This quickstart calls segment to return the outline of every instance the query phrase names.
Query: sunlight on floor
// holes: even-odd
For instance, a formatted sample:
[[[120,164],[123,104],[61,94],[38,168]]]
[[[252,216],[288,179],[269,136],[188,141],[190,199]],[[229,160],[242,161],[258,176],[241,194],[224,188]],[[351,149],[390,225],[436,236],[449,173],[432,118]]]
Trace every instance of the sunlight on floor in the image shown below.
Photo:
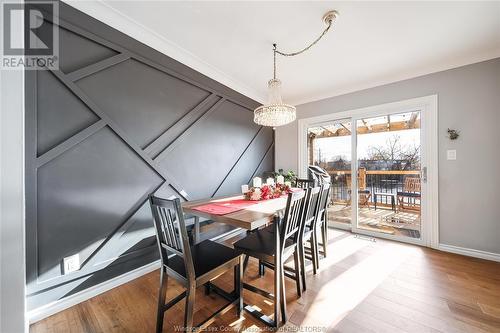
[[[324,284],[318,291],[316,297],[308,302],[309,304],[304,310],[305,316],[300,324],[301,326],[316,325],[323,325],[328,326],[337,324],[353,309],[359,304],[405,260],[414,253],[409,249],[396,244],[391,244],[382,249],[377,251],[365,258],[354,266]],[[331,254],[335,253],[334,246],[331,246]],[[391,257],[391,261],[386,259]]]

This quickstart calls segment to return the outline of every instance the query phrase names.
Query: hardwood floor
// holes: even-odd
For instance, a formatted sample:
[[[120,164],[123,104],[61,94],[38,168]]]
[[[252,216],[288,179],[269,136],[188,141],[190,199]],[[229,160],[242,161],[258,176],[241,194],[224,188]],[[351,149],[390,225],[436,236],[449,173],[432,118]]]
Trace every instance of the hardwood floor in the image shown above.
[[[329,257],[321,260],[319,273],[315,276],[308,272],[308,289],[301,298],[297,299],[294,283],[287,279],[287,299],[289,320],[286,326],[292,331],[300,327],[306,332],[403,332],[412,333],[435,332],[500,332],[500,263],[465,257],[410,245],[382,240],[374,242],[356,237],[348,232],[330,229]],[[30,329],[32,333],[82,332],[154,332],[159,273],[154,272],[84,302],[32,325]],[[263,326],[246,313],[241,321],[236,318],[236,310],[231,310],[208,329],[213,332],[244,331],[251,332],[259,331]],[[216,295],[205,296],[201,287],[196,296],[195,321],[199,322],[225,302]],[[176,325],[181,327],[184,310],[184,302],[180,302],[165,315],[164,332],[175,332]],[[251,261],[244,280],[268,289],[272,286],[272,271],[266,270],[266,276],[259,279],[256,262]],[[244,297],[246,302],[257,304],[267,314],[272,314],[272,304],[260,297],[245,290]],[[227,274],[218,278],[215,284],[230,290],[233,275]],[[169,300],[182,291],[181,287],[170,279],[168,294]]]

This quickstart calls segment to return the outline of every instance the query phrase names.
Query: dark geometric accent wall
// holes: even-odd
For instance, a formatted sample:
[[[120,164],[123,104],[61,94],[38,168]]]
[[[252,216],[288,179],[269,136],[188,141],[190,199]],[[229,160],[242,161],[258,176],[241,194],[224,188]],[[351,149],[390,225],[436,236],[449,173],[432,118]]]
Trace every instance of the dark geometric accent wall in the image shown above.
[[[256,174],[274,169],[274,142],[272,130],[254,124],[252,110],[257,103],[60,2],[60,70],[26,71],[26,210],[28,308],[32,309],[63,297],[150,262],[157,258],[152,220],[147,201],[147,195],[153,192],[162,197],[176,196],[188,200],[235,193]],[[61,273],[62,258],[76,253],[80,254],[81,270],[65,275]]]

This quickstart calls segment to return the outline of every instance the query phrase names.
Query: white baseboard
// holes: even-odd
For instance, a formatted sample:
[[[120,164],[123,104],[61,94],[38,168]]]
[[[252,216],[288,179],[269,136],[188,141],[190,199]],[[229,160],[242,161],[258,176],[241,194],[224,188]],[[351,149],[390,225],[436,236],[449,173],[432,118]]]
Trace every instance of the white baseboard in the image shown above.
[[[160,261],[158,260],[154,262],[131,271],[91,287],[59,300],[50,303],[30,311],[27,314],[28,319],[30,324],[34,323],[61,311],[98,295],[130,281],[140,277],[160,268]]]
[[[439,244],[438,247],[439,250],[472,257],[489,260],[493,261],[500,262],[500,254],[478,250],[449,245],[443,244]]]

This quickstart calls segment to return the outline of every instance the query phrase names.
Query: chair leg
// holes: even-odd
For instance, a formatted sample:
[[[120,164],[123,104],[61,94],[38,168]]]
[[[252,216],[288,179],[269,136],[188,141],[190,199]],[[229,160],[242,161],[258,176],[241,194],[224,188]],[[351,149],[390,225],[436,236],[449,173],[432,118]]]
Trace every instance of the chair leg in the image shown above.
[[[280,271],[281,295],[281,315],[282,315],[281,319],[283,323],[286,323],[287,319],[286,306],[286,296],[285,283],[285,279],[283,263],[281,265]]]
[[[313,232],[309,240],[311,252],[311,256],[313,269],[313,274],[316,275],[317,271],[317,267],[315,251],[315,236]]]
[[[301,271],[302,283],[303,291],[306,291],[306,278],[305,259],[305,252],[303,242],[301,241],[299,245],[299,253],[301,264]]]
[[[241,257],[240,256],[239,263],[235,268],[234,272],[235,278],[234,283],[235,283],[234,287],[238,298],[237,309],[237,314],[240,319],[243,309],[243,280],[242,282],[243,276],[243,262]]]
[[[301,268],[299,262],[299,258],[298,247],[297,247],[294,254],[295,277],[295,279],[298,297],[302,297],[301,278]]]
[[[244,254],[246,255],[245,256],[243,264],[243,272],[245,272],[247,268],[249,260],[249,255]]]
[[[259,260],[259,277],[263,277],[265,274],[265,267],[261,260]]]
[[[328,240],[327,231],[328,233],[327,228],[326,221],[324,221],[322,227],[322,242],[323,254],[326,259],[327,255],[327,246]]]
[[[184,326],[186,332],[192,332],[193,328],[193,315],[195,298],[195,294],[196,290],[193,285],[189,285],[186,295],[185,311]]]
[[[156,331],[158,333],[162,332],[163,326],[165,301],[166,295],[166,291],[168,283],[168,275],[166,271],[166,269],[162,264],[160,275],[160,284],[158,302],[157,316]]]
[[[281,304],[280,300],[281,290],[280,286],[281,276],[281,265],[280,261],[279,256],[275,255],[274,268],[275,266],[274,273],[274,323],[276,328],[280,327],[279,326],[280,318],[280,304]]]

